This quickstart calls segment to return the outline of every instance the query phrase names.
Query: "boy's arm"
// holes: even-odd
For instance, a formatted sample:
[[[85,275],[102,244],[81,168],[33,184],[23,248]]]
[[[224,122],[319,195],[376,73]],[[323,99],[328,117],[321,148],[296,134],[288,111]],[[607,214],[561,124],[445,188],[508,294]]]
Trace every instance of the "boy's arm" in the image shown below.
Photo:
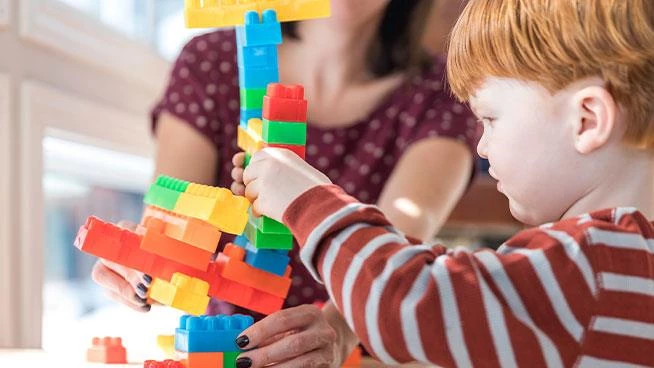
[[[504,254],[487,251],[471,253],[465,250],[448,251],[440,245],[414,245],[392,227],[376,207],[359,203],[335,185],[315,187],[302,195],[285,211],[284,218],[302,246],[301,257],[314,276],[323,282],[346,320],[369,350],[386,363],[418,361],[448,366],[469,366],[486,365],[515,366],[529,363],[535,365],[572,365],[585,327],[589,322],[595,298],[595,287],[591,269],[581,266],[586,258],[578,243],[576,250],[567,248],[560,241],[538,229],[523,234],[510,246],[504,246]]]

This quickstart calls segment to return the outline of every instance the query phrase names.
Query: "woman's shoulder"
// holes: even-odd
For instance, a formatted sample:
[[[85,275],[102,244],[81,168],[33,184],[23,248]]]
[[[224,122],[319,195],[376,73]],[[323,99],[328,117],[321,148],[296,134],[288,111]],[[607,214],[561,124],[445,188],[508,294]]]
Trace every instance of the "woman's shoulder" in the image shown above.
[[[199,75],[210,74],[215,74],[214,78],[227,75],[230,76],[237,75],[236,63],[237,57],[235,34],[234,30],[216,30],[211,32],[195,36],[188,41],[181,51],[177,59],[176,64],[187,67],[192,73],[196,71]]]

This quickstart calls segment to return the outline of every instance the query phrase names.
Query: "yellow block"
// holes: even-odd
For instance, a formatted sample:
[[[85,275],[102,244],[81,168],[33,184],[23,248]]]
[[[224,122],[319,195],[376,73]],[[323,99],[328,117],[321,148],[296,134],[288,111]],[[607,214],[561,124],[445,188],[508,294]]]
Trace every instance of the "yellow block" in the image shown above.
[[[209,297],[207,296],[209,289],[209,284],[202,280],[190,277],[181,273],[174,273],[170,283],[161,279],[155,278],[148,292],[148,298],[172,307],[186,312],[193,315],[199,315],[204,314],[209,302]]]
[[[182,215],[199,219],[207,222],[218,228],[220,231],[236,235],[240,234],[244,231],[248,217],[249,202],[244,196],[236,196],[229,190],[225,188],[220,188],[191,183],[187,188],[185,192],[180,194],[175,207],[174,212]]]
[[[244,16],[247,11],[256,11],[260,13],[267,9],[275,9],[279,22],[295,21],[328,17],[331,13],[330,0],[204,0],[202,5],[201,0],[185,0],[185,10],[186,28],[201,28],[230,27],[244,24]]]
[[[248,120],[248,124],[247,129],[251,136],[255,138],[256,139],[262,140],[263,132],[263,121],[257,118],[253,118]]]
[[[248,153],[253,154],[259,151],[264,148],[264,143],[261,138],[261,134],[258,136],[254,135],[255,131],[248,126],[247,130],[239,125],[238,129],[237,138],[237,143],[239,148]],[[247,125],[254,123],[256,129],[259,119],[250,119]]]
[[[172,359],[175,355],[174,340],[174,335],[157,335],[157,346],[163,351],[165,355],[168,359]]]

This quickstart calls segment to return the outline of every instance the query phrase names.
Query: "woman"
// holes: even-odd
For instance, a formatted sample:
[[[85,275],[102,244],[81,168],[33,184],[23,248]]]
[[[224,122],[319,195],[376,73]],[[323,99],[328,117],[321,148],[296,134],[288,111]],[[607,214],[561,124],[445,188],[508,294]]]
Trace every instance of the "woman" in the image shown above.
[[[442,225],[468,185],[474,166],[473,154],[476,141],[476,123],[465,107],[453,101],[445,88],[443,56],[429,57],[423,52],[421,42],[427,17],[433,0],[332,0],[332,17],[284,25],[284,42],[279,49],[280,80],[304,85],[309,106],[307,160],[360,200],[378,204],[397,226],[412,237],[424,239],[432,237]],[[239,92],[234,31],[221,30],[197,37],[187,44],[176,62],[163,97],[151,114],[159,146],[155,171],[195,182],[227,187],[231,185],[231,158],[237,152],[236,133],[239,117]],[[308,355],[339,363],[356,344],[356,339],[330,303],[322,310],[305,306],[285,310],[268,318],[272,325],[292,326],[293,334],[287,330],[279,331],[284,338],[261,353],[251,366],[262,366],[271,362],[285,361],[289,366],[301,366]],[[99,262],[93,272],[94,280],[115,293],[116,299],[138,310],[150,310],[143,298],[151,278],[106,262]],[[292,252],[293,282],[285,308],[329,299],[323,287],[315,282],[300,264],[296,250]],[[233,313],[222,303],[212,303],[212,312]],[[432,172],[448,172],[443,178],[433,180]]]

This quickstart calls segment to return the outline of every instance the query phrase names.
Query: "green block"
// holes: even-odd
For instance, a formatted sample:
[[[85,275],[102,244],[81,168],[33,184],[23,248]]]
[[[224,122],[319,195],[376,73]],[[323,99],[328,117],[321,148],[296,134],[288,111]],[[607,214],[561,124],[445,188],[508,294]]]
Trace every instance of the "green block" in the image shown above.
[[[223,352],[223,368],[235,368],[236,366],[236,361],[240,353],[241,352]]]
[[[174,210],[176,203],[181,193],[185,192],[189,184],[189,182],[163,175],[160,175],[150,187],[144,198],[144,203],[171,211]]]
[[[249,152],[245,152],[244,168],[246,168],[249,164],[251,160],[252,156]]]
[[[270,121],[266,119],[263,119],[262,139],[265,143],[299,145],[306,145],[306,123]]]
[[[293,246],[293,236],[289,234],[270,234],[261,232],[255,225],[248,221],[244,233],[250,243],[258,249],[287,250],[291,250]]]
[[[262,109],[263,105],[263,99],[266,94],[266,88],[240,88],[240,105],[242,109]]]
[[[261,232],[265,234],[291,234],[290,229],[283,224],[265,216],[253,217],[251,207],[249,210],[249,219],[256,228]]]

